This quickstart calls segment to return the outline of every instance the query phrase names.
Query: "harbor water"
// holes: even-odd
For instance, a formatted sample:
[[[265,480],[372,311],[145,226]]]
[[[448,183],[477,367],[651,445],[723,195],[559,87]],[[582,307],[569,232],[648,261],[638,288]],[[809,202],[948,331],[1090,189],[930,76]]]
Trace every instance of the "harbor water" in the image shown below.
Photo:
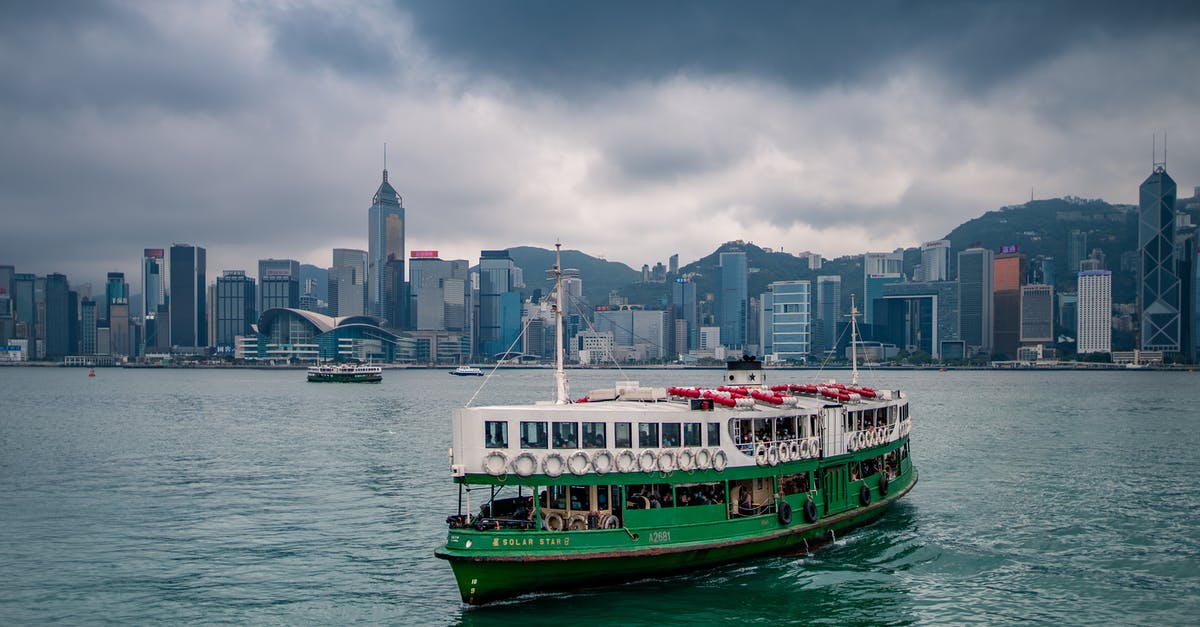
[[[463,606],[448,564],[433,557],[458,498],[448,470],[450,412],[470,400],[485,379],[447,376],[447,370],[385,370],[381,385],[308,385],[303,370],[139,370],[44,368],[0,368],[0,624],[84,623],[395,624],[562,625],[572,623],[619,624],[950,624],[1028,621],[1069,624],[1195,624],[1200,607],[1200,374],[1155,372],[864,372],[865,383],[909,392],[914,425],[912,455],[921,477],[915,489],[880,520],[808,555],[777,556],[629,584],[530,597],[480,608]],[[629,378],[647,385],[718,385],[718,370],[569,371],[574,396]],[[553,397],[553,378],[548,371],[514,370],[490,376],[473,404],[512,403]],[[772,382],[810,383],[831,373],[770,371]]]

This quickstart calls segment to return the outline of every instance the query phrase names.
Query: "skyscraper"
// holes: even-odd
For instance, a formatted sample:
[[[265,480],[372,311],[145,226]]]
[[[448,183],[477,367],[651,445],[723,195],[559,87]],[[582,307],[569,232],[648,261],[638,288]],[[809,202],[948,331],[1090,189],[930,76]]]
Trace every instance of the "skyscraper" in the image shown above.
[[[944,281],[949,280],[949,264],[950,240],[937,240],[924,243],[921,247],[923,281]]]
[[[1078,286],[1077,329],[1077,350],[1079,354],[1111,352],[1112,322],[1111,272],[1106,270],[1082,271],[1077,274]]]
[[[993,271],[993,330],[994,351],[1010,359],[1016,359],[1021,336],[1021,286],[1025,284],[1026,272],[1026,259],[1024,254],[1018,252],[1015,246],[1005,246],[1003,252],[994,258]]]
[[[181,347],[204,347],[208,345],[207,328],[206,252],[204,248],[187,244],[172,244],[169,254],[169,322],[170,326],[169,345]],[[160,342],[163,330],[159,328]]]
[[[680,353],[685,353],[698,347],[698,316],[699,312],[696,285],[689,276],[675,278],[672,291],[672,302],[677,320],[684,323],[686,331],[684,342],[677,341],[676,351]]]
[[[1139,249],[1140,253],[1138,301],[1141,348],[1145,350],[1179,353],[1181,349],[1181,286],[1174,259],[1176,185],[1162,164],[1156,164],[1152,173],[1139,187]]]
[[[215,317],[215,330],[214,345],[218,355],[233,355],[236,342],[234,338],[251,334],[251,326],[255,321],[255,283],[253,278],[247,276],[243,270],[227,270],[216,280]]]
[[[95,355],[97,350],[96,341],[96,302],[89,298],[83,298],[81,302],[80,331],[81,348],[80,353],[84,355]]]
[[[382,174],[382,181],[374,196],[368,212],[369,223],[368,268],[369,284],[367,294],[370,313],[393,327],[399,327],[404,321],[395,319],[396,302],[404,295],[395,293],[396,275],[400,277],[399,282],[403,284],[405,253],[405,210],[402,199],[388,181],[386,162]],[[394,263],[391,271],[393,281],[388,281],[388,262]]]
[[[884,285],[902,280],[903,276],[903,251],[895,251],[891,253],[868,252],[863,255],[864,274],[864,284],[862,304],[863,314],[863,322],[868,325],[875,324],[875,315],[876,301],[882,298]]]
[[[1030,284],[1021,286],[1020,342],[1030,344],[1039,343],[1044,344],[1053,342],[1055,338],[1053,325],[1054,315],[1054,291],[1052,286],[1043,284]]]
[[[1067,271],[1069,275],[1076,276],[1081,269],[1079,263],[1088,256],[1088,232],[1078,229],[1074,229],[1070,232],[1067,244]]]
[[[960,318],[960,335],[965,344],[968,354],[980,354],[989,355],[993,348],[993,281],[994,261],[992,251],[982,248],[971,248],[958,253],[958,271]]]
[[[35,339],[35,328],[37,321],[36,292],[36,278],[34,274],[26,273],[14,273],[13,278],[13,308],[15,327],[15,337],[19,339]],[[30,355],[34,354],[34,342],[29,343]]]
[[[331,314],[336,317],[341,317],[366,314],[367,292],[366,277],[368,252],[357,249],[334,248],[332,252],[333,264],[329,271],[329,291]]]
[[[106,279],[105,292],[106,295],[103,304],[102,315],[102,319],[108,320],[112,319],[109,312],[112,304],[128,304],[128,288],[123,272],[109,272]]]
[[[412,251],[409,263],[410,281],[410,305],[411,325],[414,330],[464,332],[466,322],[467,286],[469,282],[469,262],[465,260],[441,260],[437,255],[437,251]]]
[[[810,282],[806,280],[798,281],[779,281],[769,284],[771,307],[768,315],[766,303],[768,299],[765,294],[763,298],[763,329],[764,343],[767,337],[767,327],[770,326],[769,337],[772,344],[772,352],[778,359],[788,361],[805,361],[810,353],[810,329],[811,303]]]
[[[747,344],[748,288],[748,266],[745,252],[738,251],[720,253],[720,290],[719,305],[721,336],[723,344],[730,348],[742,348]]]
[[[69,292],[69,285],[65,274],[53,273],[46,276],[45,287],[45,358],[59,360],[72,353],[70,345],[70,325],[74,322],[70,319]]]
[[[143,252],[142,271],[142,315],[146,318],[154,318],[160,304],[164,304],[164,263],[165,251],[160,248],[153,249],[147,248]]]
[[[482,250],[479,265],[479,321],[478,352],[486,357],[505,352],[516,339],[520,330],[520,294],[514,291],[516,266],[506,250]],[[564,314],[569,310],[564,306]]]
[[[817,279],[817,315],[815,316],[820,323],[822,337],[818,339],[813,337],[814,346],[819,343],[821,350],[833,350],[837,348],[838,332],[839,326],[844,320],[842,309],[841,277],[837,275],[819,275]]]
[[[271,308],[299,308],[301,292],[300,287],[300,270],[298,261],[289,259],[261,259],[258,263],[258,294],[256,306],[256,315],[260,314]]]

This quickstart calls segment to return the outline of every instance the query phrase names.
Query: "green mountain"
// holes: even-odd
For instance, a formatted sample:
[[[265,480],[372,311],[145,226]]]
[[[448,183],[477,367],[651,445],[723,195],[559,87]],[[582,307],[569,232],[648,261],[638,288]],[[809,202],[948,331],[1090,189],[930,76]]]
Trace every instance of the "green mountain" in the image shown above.
[[[1071,197],[1041,200],[989,211],[954,228],[944,237],[951,242],[951,277],[956,275],[957,252],[976,245],[996,251],[1003,246],[1014,245],[1031,260],[1039,256],[1053,258],[1056,290],[1072,289],[1074,270],[1068,268],[1067,246],[1072,230],[1087,233],[1087,251],[1098,249],[1103,252],[1105,268],[1113,271],[1113,303],[1133,303],[1136,298],[1136,269],[1129,266],[1136,261],[1137,237],[1137,207]],[[815,280],[818,275],[839,275],[842,280],[843,309],[848,309],[851,293],[861,297],[863,281],[862,254],[826,260],[820,270],[809,270],[807,261],[787,253],[768,251],[749,242],[733,241],[721,244],[710,254],[679,268],[681,274],[692,274],[702,301],[707,293],[715,297],[719,290],[720,253],[738,250],[746,253],[749,270],[748,291],[753,298],[766,291],[767,285],[776,280]],[[602,260],[574,250],[562,252],[564,268],[579,268],[585,295],[593,305],[607,304],[610,292],[615,291],[631,303],[654,307],[664,306],[670,302],[671,283],[641,283],[641,274],[626,264]],[[554,251],[530,247],[509,248],[510,255],[523,271],[528,293],[537,288],[547,291],[549,283],[542,280],[545,270],[553,266]],[[1200,198],[1180,199],[1177,206],[1193,215],[1193,222],[1200,222]],[[910,276],[920,260],[919,248],[904,249],[904,271]]]
[[[633,283],[641,279],[641,273],[622,263],[609,261],[591,256],[576,250],[562,250],[562,263],[564,269],[577,269],[582,279],[584,297],[594,306],[606,304],[610,292]],[[526,286],[525,295],[531,294],[534,289],[541,289],[544,294],[553,289],[553,284],[547,280],[546,271],[553,267],[556,253],[552,250],[523,246],[506,249],[515,264],[522,270]]]

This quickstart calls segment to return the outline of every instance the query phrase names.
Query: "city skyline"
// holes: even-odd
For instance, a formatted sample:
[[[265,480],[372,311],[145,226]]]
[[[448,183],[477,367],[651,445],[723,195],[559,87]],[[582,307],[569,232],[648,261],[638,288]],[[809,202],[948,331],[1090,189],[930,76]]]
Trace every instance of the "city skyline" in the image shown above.
[[[564,244],[637,267],[647,262],[644,239],[629,233],[652,233],[663,251],[695,259],[725,239],[741,238],[786,251],[812,250],[828,257],[913,246],[943,237],[947,226],[1025,199],[1078,195],[1131,204],[1151,162],[1151,134],[1168,135],[1168,165],[1184,190],[1197,183],[1200,86],[1190,79],[1200,58],[1200,9],[1186,2],[1100,8],[1084,3],[929,6],[865,5],[811,8],[790,4],[645,6],[629,4],[561,7],[536,3],[463,7],[437,4],[271,5],[7,5],[0,10],[0,52],[17,62],[0,68],[7,89],[0,108],[9,135],[0,149],[3,262],[98,285],[109,270],[140,278],[136,250],[186,241],[208,249],[211,270],[252,269],[260,258],[288,258],[325,268],[331,248],[369,249],[362,214],[377,183],[386,141],[393,186],[406,200],[408,249],[439,249],[445,258],[466,258],[497,246]],[[612,32],[622,32],[623,46],[611,46]]]

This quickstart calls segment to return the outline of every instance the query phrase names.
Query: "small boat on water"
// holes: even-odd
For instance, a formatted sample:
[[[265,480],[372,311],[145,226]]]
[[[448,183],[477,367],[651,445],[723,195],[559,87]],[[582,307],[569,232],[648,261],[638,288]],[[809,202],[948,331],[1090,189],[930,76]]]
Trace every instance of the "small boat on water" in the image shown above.
[[[879,390],[858,385],[856,367],[850,383],[767,385],[768,371],[753,357],[728,363],[717,387],[646,387],[628,380],[570,402],[562,362],[562,316],[558,308],[556,400],[522,405],[459,408],[453,414],[449,472],[459,487],[458,512],[449,516],[447,540],[434,554],[450,563],[464,603],[477,604],[507,600],[528,592],[610,584],[783,552],[810,551],[843,533],[876,520],[916,485],[917,472],[910,459],[909,438],[912,426],[907,395],[898,390]],[[557,303],[563,302],[560,263],[549,272],[558,280]]]
[[[96,377],[96,374],[94,368],[89,370],[88,377]]]
[[[323,364],[315,366],[309,366],[307,376],[308,382],[368,383],[379,383],[382,379],[382,367],[374,365],[350,364]]]
[[[450,372],[450,374],[457,376],[485,376],[482,370],[476,367],[470,366],[461,366]]]

